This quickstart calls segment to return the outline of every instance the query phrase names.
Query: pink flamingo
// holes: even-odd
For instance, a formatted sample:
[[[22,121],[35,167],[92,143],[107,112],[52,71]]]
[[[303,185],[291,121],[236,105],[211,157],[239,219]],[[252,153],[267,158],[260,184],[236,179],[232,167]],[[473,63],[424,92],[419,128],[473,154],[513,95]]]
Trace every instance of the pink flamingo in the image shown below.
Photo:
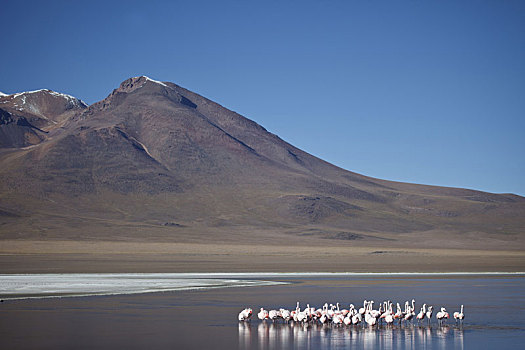
[[[456,321],[457,324],[458,320],[462,323],[464,319],[463,306],[462,304],[461,307],[461,311],[459,312],[454,312],[453,316]]]

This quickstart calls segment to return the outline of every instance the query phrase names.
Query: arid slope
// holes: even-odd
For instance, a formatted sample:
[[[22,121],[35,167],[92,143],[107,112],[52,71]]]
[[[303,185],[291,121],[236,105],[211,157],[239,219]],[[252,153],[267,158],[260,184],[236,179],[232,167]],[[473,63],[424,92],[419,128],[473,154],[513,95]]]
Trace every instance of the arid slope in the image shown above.
[[[399,183],[371,178],[339,168],[294,147],[254,122],[205,98],[171,83],[158,82],[145,77],[127,79],[105,99],[88,107],[80,99],[46,90],[0,97],[0,228],[0,254],[2,250],[1,242],[78,241],[164,242],[176,244],[253,244],[284,247],[311,246],[370,247],[420,249],[445,248],[522,251],[525,246],[525,198],[510,194],[493,194],[470,190]]]

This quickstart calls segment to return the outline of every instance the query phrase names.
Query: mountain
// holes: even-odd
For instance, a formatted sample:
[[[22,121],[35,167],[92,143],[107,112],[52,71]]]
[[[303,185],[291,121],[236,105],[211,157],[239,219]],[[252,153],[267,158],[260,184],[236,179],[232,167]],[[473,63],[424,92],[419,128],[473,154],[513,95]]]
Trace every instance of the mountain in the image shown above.
[[[525,198],[511,194],[494,194],[471,190],[400,183],[372,178],[342,169],[315,157],[289,144],[260,125],[201,96],[170,82],[161,82],[142,76],[126,80],[105,99],[90,106],[76,98],[48,90],[42,90],[0,97],[0,228],[1,238],[5,240],[72,240],[213,243],[317,244],[336,245],[342,244],[399,247],[466,247],[486,249],[524,249]]]
[[[46,139],[48,134],[61,125],[61,123],[74,113],[88,107],[84,102],[71,96],[54,92],[50,90],[39,90],[9,95],[0,93],[0,148],[23,147],[36,144]]]

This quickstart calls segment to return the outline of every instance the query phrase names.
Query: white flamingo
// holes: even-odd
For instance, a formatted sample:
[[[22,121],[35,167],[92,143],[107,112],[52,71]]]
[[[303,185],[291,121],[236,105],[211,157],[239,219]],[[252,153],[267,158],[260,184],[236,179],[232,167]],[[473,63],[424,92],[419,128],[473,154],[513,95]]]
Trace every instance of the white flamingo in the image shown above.
[[[373,317],[377,319],[381,314],[382,313],[381,310],[382,306],[380,304],[380,309],[378,310],[374,310],[373,307],[373,303],[375,302],[371,301],[370,313]]]
[[[377,324],[377,318],[372,315],[371,311],[375,311],[371,309],[373,308],[372,307],[373,301],[372,301],[368,303],[367,309],[365,312],[365,322],[371,327]]]
[[[260,312],[257,315],[260,320],[264,320],[268,318],[269,317],[268,312],[268,311],[263,308],[260,308]]]
[[[448,313],[444,307],[442,307],[440,311],[436,314],[436,318],[437,318],[440,325],[442,325],[442,323],[444,320],[449,318],[449,314]]]
[[[307,321],[309,321],[314,317],[315,313],[315,308],[309,306],[311,305],[307,304],[307,308],[305,308],[304,312],[307,318]]]
[[[423,305],[420,311],[416,317],[418,323],[418,325],[420,321],[424,319],[426,311],[426,304],[423,304]]]
[[[363,305],[363,307],[359,309],[359,314],[364,315],[366,311],[367,305],[367,300],[364,300]]]
[[[405,322],[412,320],[415,315],[414,309],[415,307],[415,301],[416,300],[412,299],[412,306],[408,306],[407,304],[408,307],[404,318]],[[408,302],[407,303],[408,305]]]
[[[281,308],[280,310],[281,316],[285,322],[289,322],[291,318],[291,314],[289,310]]]
[[[348,325],[352,324],[352,319],[354,315],[354,310],[355,312],[354,305],[352,304],[350,304],[346,314],[346,316],[343,311],[343,313],[345,317],[343,321],[346,324],[344,325]]]
[[[433,306],[429,306],[426,312],[426,316],[428,320],[428,324],[429,323],[431,322],[431,318],[433,313]]]
[[[335,314],[335,310],[334,312],[335,306],[332,304],[330,304],[330,309],[327,310],[327,317],[328,315],[329,319],[332,319]]]
[[[362,322],[362,316],[359,312],[355,312],[355,313],[352,317],[352,323],[353,325],[357,325]]]
[[[385,322],[388,324],[393,324],[394,320],[394,318],[392,313],[390,310],[389,314],[387,314],[385,318]]]
[[[343,322],[347,326],[352,324],[352,316],[348,314],[346,314],[348,315],[344,317]]]
[[[249,320],[252,315],[252,309],[250,308],[246,308],[240,312],[238,316],[238,320],[240,321],[244,321]]]
[[[365,319],[366,323],[370,326],[372,327],[373,326],[377,324],[377,319],[369,314],[366,314],[365,315]],[[366,315],[368,315],[368,317],[366,317]]]
[[[294,315],[294,321],[299,322],[304,322],[307,320],[307,316],[306,313],[301,311],[300,309],[299,302],[297,302],[296,311]]]
[[[341,314],[340,305],[338,301],[336,304],[336,309],[335,313],[337,314]]]
[[[274,321],[281,316],[279,311],[275,310],[270,310],[268,313],[268,318],[273,321]]]
[[[300,311],[298,312],[297,313],[297,322],[305,322],[307,321],[307,317],[306,313],[305,313],[301,311]]]

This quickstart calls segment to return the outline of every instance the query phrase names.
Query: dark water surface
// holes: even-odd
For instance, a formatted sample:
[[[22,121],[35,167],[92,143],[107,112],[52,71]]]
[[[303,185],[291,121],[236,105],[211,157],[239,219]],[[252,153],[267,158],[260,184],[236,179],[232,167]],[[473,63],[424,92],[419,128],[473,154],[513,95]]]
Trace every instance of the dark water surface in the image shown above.
[[[494,349],[520,349],[525,343],[525,276],[382,276],[284,277],[268,279],[291,282],[283,285],[125,295],[43,299],[11,300],[0,303],[0,349],[60,349],[64,348],[87,349],[113,349],[117,348],[138,349],[152,348],[173,349]],[[444,327],[438,327],[435,315],[432,324],[369,328],[351,326],[333,327],[326,326],[261,323],[256,317],[249,323],[238,323],[237,314],[243,307],[253,307],[255,315],[260,306],[270,309],[282,307],[293,309],[296,301],[318,307],[326,302],[361,305],[364,299],[380,302],[387,299],[400,303],[416,298],[416,314],[422,303],[432,304],[435,310],[444,305],[451,316],[464,303],[466,319],[463,326],[456,326],[452,318]]]

